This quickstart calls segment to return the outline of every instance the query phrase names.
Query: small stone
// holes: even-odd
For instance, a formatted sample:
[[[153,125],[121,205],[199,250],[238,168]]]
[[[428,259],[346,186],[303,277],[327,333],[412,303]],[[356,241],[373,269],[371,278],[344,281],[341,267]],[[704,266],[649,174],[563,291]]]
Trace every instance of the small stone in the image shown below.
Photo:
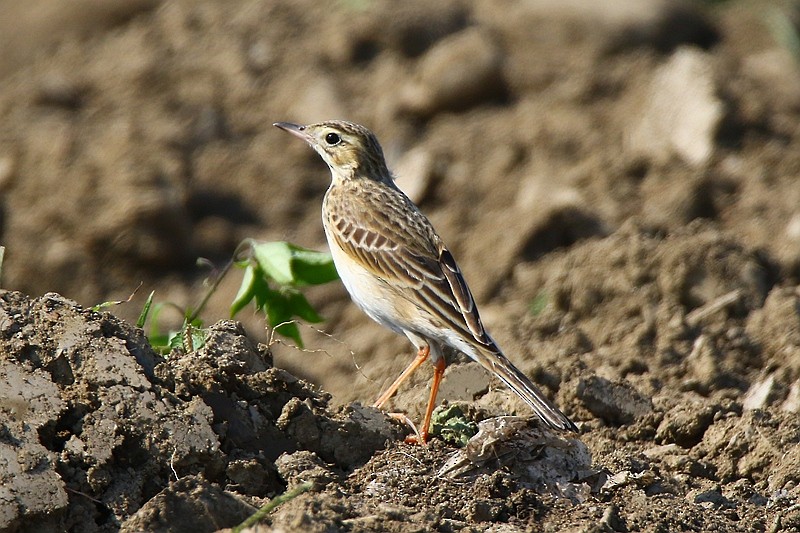
[[[400,93],[400,109],[421,116],[430,116],[442,111],[451,110],[462,110],[502,96],[505,91],[505,83],[501,67],[501,52],[483,31],[475,29],[468,29],[440,41],[423,56],[417,70],[416,79],[405,86]]]
[[[668,62],[656,71],[646,95],[643,110],[633,115],[634,119],[628,133],[628,148],[635,157],[644,156],[660,162],[667,162],[674,154],[693,166],[704,165],[714,152],[714,137],[723,115],[723,104],[715,94],[716,89],[710,56],[698,50],[690,48],[679,48]]]
[[[587,409],[595,415],[613,424],[629,424],[652,412],[652,403],[627,382],[613,381],[597,376],[580,379],[575,393]]]
[[[86,89],[75,82],[60,75],[50,75],[43,80],[40,86],[36,99],[40,105],[59,107],[72,110],[78,109],[82,105]]]
[[[696,380],[696,386],[691,388],[701,393],[707,392],[709,388],[713,386],[720,374],[719,362],[720,356],[713,344],[707,335],[699,335],[695,341],[692,349],[686,360],[688,365],[691,370],[691,375]]]
[[[800,412],[800,379],[794,381],[791,386],[787,397],[781,407],[782,410],[787,412],[794,413]]]
[[[256,73],[261,73],[266,71],[271,65],[275,58],[275,52],[271,44],[265,40],[259,40],[252,43],[248,46],[246,54],[247,66]]]
[[[393,166],[398,185],[406,194],[411,200],[418,204],[423,200],[429,191],[434,173],[434,161],[432,156],[429,151],[421,147],[417,147],[407,151],[397,163]]]
[[[336,474],[314,453],[306,450],[302,450],[290,454],[286,452],[276,459],[275,465],[280,476],[287,482],[289,491],[295,486],[307,482],[312,482],[316,487],[320,488],[337,479]]]
[[[691,402],[685,402],[668,411],[664,417],[656,432],[656,441],[663,443],[674,443],[684,448],[689,448],[701,441],[707,429],[712,425],[715,415],[720,409],[719,405],[712,404],[699,400]]]
[[[769,405],[775,397],[777,390],[777,385],[774,374],[770,375],[753,383],[748,390],[743,398],[742,405],[743,410],[763,409]]]
[[[800,241],[800,213],[793,215],[787,224],[786,229],[786,234],[789,239],[796,241]],[[2,185],[2,172],[0,172],[0,188]]]

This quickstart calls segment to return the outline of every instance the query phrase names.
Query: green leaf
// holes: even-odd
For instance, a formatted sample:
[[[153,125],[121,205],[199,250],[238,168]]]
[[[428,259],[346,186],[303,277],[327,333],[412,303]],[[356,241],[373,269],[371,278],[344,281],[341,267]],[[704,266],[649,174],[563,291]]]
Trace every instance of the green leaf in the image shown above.
[[[338,276],[330,254],[307,249],[282,241],[277,242],[257,243],[252,244],[253,256],[266,275],[280,285],[289,285],[298,286],[322,284],[337,279]]]
[[[302,293],[289,290],[291,291],[285,291],[290,313],[294,316],[297,316],[308,322],[315,323],[322,322],[323,319],[310,304]]]
[[[280,241],[279,242],[257,243],[253,244],[253,255],[261,269],[272,279],[278,283],[284,285],[288,285],[292,284],[294,280],[294,276],[292,272],[292,251],[288,243]]]
[[[260,298],[262,302],[259,306],[266,314],[270,327],[274,328],[276,332],[295,341],[298,346],[302,348],[303,345],[297,325],[293,322],[292,306],[289,298],[281,292],[270,289],[267,286],[266,290],[261,292]]]
[[[254,299],[258,284],[257,277],[261,277],[262,273],[254,264],[248,264],[245,268],[241,284],[237,294],[230,306],[230,317],[232,318],[248,304]]]
[[[169,333],[167,342],[166,344],[167,352],[170,352],[175,349],[180,348],[182,349],[184,336],[183,331],[173,331]]]
[[[187,348],[185,341],[187,332],[190,334],[191,342],[190,346],[192,351],[196,351],[204,346],[208,338],[208,331],[199,325],[194,325],[183,328],[183,344],[184,348]]]
[[[431,433],[438,436],[446,442],[463,448],[467,443],[478,431],[478,427],[476,423],[468,419],[459,406],[456,404],[447,406],[439,406],[433,413],[431,424]]]
[[[165,335],[160,335],[158,336],[149,336],[148,339],[152,348],[158,353],[162,355],[166,355],[171,351],[169,348],[169,336]]]
[[[529,311],[532,316],[537,316],[541,314],[546,308],[548,304],[549,298],[548,294],[544,291],[540,291],[534,298],[529,305]]]
[[[162,345],[166,345],[166,335],[161,334],[159,327],[159,318],[162,311],[165,308],[166,304],[162,302],[152,305],[149,311],[150,315],[150,332],[147,336],[152,346]],[[159,338],[165,340],[158,344],[153,340]]]
[[[296,323],[292,322],[284,322],[274,328],[276,332],[280,334],[285,337],[292,339],[296,343],[297,347],[302,348],[304,347],[300,333],[299,329]]]
[[[294,253],[293,268],[297,285],[317,285],[326,283],[338,279],[339,277],[333,262],[332,257],[329,253],[297,248]]]
[[[142,329],[145,324],[151,308],[155,291],[153,290],[149,295],[138,318],[136,323],[136,327]]]

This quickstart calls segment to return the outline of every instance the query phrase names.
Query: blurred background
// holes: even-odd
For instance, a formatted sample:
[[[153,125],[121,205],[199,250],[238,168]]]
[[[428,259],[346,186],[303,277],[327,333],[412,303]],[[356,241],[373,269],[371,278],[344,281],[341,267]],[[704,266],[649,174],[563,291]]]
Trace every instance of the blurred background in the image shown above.
[[[0,0],[0,244],[6,247],[2,287],[37,295],[54,290],[87,306],[127,297],[142,282],[143,287],[131,302],[110,311],[134,320],[148,292],[156,289],[156,301],[196,305],[211,270],[196,263],[202,257],[221,267],[242,239],[287,240],[309,248],[325,250],[319,212],[329,178],[327,168],[312,150],[271,126],[274,121],[312,122],[339,117],[364,124],[378,134],[399,184],[427,213],[460,263],[492,331],[528,372],[559,356],[558,349],[533,345],[513,328],[529,315],[542,285],[564,279],[578,265],[569,250],[619,234],[659,239],[702,223],[764,257],[767,273],[761,301],[772,283],[797,284],[800,273],[800,47],[797,2],[693,2],[634,0],[593,3],[576,0],[424,1],[359,0],[319,1],[191,0]],[[339,400],[370,399],[414,354],[406,341],[368,322],[337,283],[311,290],[309,298],[328,320],[320,326],[336,339],[302,330],[310,352],[278,347],[279,364],[332,390]],[[226,279],[203,315],[208,323],[225,317],[240,280],[235,272]],[[265,340],[264,321],[247,311],[241,317],[252,335]],[[702,290],[686,303],[688,310],[705,302]],[[544,277],[531,281],[522,274],[538,268]]]

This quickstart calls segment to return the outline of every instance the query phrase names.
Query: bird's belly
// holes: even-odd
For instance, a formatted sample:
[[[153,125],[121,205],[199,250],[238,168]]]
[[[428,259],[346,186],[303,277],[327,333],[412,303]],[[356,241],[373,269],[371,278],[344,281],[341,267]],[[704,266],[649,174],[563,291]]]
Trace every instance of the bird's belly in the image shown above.
[[[398,333],[402,333],[404,329],[402,313],[397,307],[399,302],[393,297],[385,283],[348,256],[341,248],[329,239],[329,244],[334,263],[340,278],[354,303],[372,319],[382,325]]]

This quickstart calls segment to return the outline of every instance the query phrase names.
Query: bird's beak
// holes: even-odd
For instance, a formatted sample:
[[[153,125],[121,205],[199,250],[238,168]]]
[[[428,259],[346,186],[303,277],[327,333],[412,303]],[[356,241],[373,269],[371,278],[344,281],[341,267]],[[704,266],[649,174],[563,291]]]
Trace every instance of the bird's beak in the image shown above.
[[[311,136],[305,131],[306,127],[297,124],[286,122],[277,122],[273,124],[273,125],[307,142],[311,142]]]

